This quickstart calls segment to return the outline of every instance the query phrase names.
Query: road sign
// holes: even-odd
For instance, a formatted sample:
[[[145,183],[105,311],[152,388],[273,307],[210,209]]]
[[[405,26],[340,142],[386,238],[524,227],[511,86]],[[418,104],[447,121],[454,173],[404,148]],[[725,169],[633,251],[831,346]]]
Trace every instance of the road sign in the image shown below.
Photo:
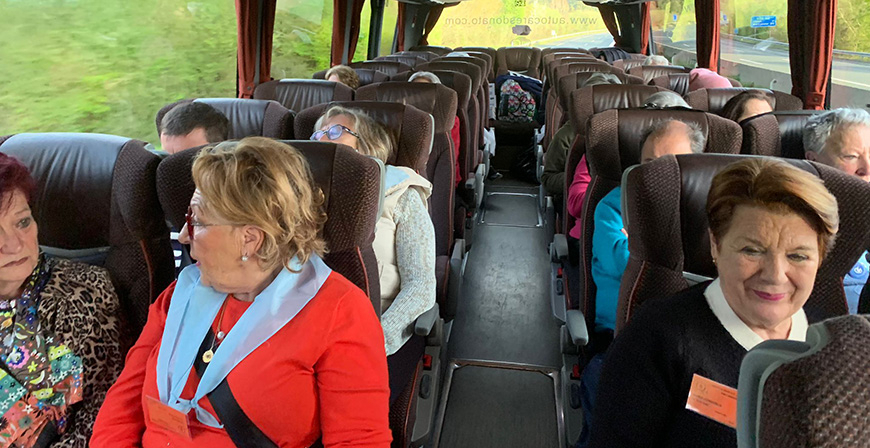
[[[767,15],[765,16],[753,16],[751,19],[751,28],[773,27],[777,27],[777,17],[773,15]]]
[[[676,22],[678,21],[678,16],[677,14],[673,14],[673,21]]]

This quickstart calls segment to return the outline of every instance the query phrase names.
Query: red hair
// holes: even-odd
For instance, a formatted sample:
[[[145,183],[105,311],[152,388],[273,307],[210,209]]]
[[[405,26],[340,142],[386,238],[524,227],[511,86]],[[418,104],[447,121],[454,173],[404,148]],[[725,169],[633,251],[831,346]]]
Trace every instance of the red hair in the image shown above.
[[[4,211],[11,201],[12,195],[16,190],[22,192],[29,204],[32,195],[36,188],[36,184],[30,173],[28,168],[16,158],[0,153],[0,211]]]

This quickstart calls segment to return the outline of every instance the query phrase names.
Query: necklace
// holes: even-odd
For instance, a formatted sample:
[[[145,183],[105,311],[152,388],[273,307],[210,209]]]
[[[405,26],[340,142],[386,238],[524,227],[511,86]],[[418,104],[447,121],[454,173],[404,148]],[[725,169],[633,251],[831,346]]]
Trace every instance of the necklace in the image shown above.
[[[223,316],[227,304],[227,300],[225,299],[220,311],[218,318],[217,333],[212,343],[211,348],[203,353],[202,357],[202,361],[207,364],[213,359],[216,348],[216,344],[220,343],[226,335],[221,329]]]

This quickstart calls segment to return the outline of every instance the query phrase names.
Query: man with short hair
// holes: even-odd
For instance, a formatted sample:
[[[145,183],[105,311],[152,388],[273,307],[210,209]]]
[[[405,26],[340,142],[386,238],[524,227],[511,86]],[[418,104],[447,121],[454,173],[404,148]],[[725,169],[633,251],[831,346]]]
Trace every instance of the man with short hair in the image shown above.
[[[178,105],[165,114],[160,124],[160,138],[162,149],[171,154],[190,148],[201,146],[210,143],[218,143],[228,139],[230,127],[227,117],[210,105],[195,101],[190,103]]]
[[[862,109],[839,108],[810,117],[803,130],[803,140],[806,158],[836,168],[870,183],[870,113]],[[870,268],[868,253],[864,252],[843,280],[848,307],[851,314],[857,314],[861,294],[868,279]]]

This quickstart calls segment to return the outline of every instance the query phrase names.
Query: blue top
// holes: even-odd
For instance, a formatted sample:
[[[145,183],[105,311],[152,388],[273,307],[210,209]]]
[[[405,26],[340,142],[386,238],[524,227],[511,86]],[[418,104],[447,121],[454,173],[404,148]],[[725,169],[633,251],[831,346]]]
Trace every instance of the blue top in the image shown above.
[[[858,260],[857,262],[843,280],[844,288],[850,314],[857,314],[858,306],[861,293],[868,278],[868,271],[870,271],[870,263],[867,258],[868,252],[865,251]]]
[[[594,228],[592,242],[592,254],[591,271],[593,280],[597,288],[595,325],[596,330],[609,329],[615,329],[618,296],[621,280],[626,267],[629,255],[628,239],[623,230],[623,221],[621,215],[621,187],[617,187],[602,199],[595,209],[594,218]]]

